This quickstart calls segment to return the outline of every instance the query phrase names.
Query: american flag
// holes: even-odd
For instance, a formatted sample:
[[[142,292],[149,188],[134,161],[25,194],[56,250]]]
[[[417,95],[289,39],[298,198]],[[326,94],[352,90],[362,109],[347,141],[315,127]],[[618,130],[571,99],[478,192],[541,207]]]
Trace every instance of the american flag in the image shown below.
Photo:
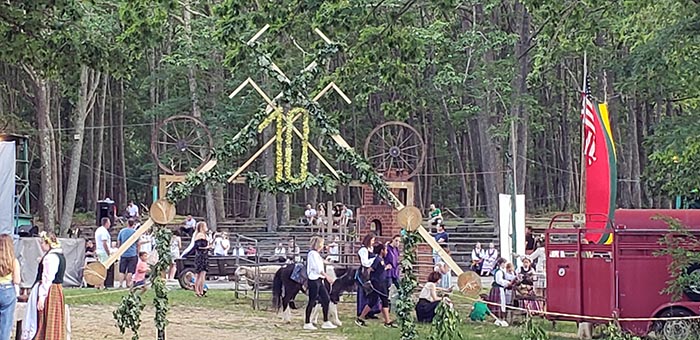
[[[596,161],[596,141],[595,124],[596,114],[594,105],[590,98],[590,88],[588,78],[584,85],[584,91],[582,94],[582,100],[583,104],[582,111],[583,126],[584,130],[583,132],[584,144],[584,153],[588,167],[593,164],[592,163]]]

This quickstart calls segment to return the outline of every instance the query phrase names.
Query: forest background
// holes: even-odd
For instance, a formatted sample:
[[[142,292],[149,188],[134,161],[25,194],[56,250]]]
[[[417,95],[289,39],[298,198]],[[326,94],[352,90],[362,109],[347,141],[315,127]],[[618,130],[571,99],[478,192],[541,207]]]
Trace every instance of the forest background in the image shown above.
[[[528,214],[580,209],[581,97],[585,52],[593,99],[608,102],[618,158],[618,206],[627,208],[668,207],[677,194],[693,200],[700,185],[700,0],[626,1],[402,0],[274,1],[204,0],[24,0],[0,4],[0,74],[0,132],[30,135],[32,206],[44,226],[65,233],[73,223],[74,212],[93,211],[97,200],[110,196],[123,209],[129,199],[148,205],[160,172],[149,151],[154,126],[167,117],[183,114],[201,118],[213,133],[216,147],[233,137],[259,107],[259,97],[252,91],[230,100],[227,95],[249,76],[271,94],[275,91],[258,64],[245,57],[242,44],[267,23],[272,27],[261,39],[280,68],[296,74],[323,42],[312,32],[316,27],[342,46],[312,90],[316,92],[332,79],[354,100],[350,106],[337,96],[329,96],[321,103],[348,142],[360,150],[371,129],[389,120],[404,121],[418,129],[428,146],[424,169],[413,180],[416,185],[416,205],[423,209],[433,202],[461,216],[495,216],[499,193],[511,192],[511,120],[515,120],[517,191],[526,195]],[[330,200],[358,206],[361,193],[343,185],[332,196],[314,188],[290,195],[262,193],[241,184],[200,188],[180,204],[178,212],[206,216],[212,225],[231,216],[266,217],[271,227],[293,221],[304,204]],[[274,171],[274,154],[268,151],[254,169],[269,174]],[[246,159],[239,159],[217,166],[231,170]],[[311,142],[320,145],[323,135],[312,128]],[[310,172],[323,171],[315,157],[311,157]],[[353,173],[348,164],[334,162],[344,172]],[[261,143],[272,135],[268,128],[259,138]]]

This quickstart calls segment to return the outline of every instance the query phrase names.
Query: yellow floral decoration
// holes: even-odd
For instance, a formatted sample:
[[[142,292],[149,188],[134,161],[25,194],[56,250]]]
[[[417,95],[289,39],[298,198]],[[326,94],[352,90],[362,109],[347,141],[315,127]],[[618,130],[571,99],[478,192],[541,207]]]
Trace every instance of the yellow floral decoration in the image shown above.
[[[308,178],[309,144],[310,124],[308,111],[302,108],[295,108],[284,114],[282,108],[278,107],[258,126],[258,132],[261,132],[275,120],[276,126],[276,136],[275,179],[277,183],[285,181],[296,184],[304,182]],[[294,118],[297,114],[301,114],[302,123],[301,156],[298,176],[294,177],[292,174],[292,161],[293,157],[292,142],[293,132],[294,127],[293,122]]]

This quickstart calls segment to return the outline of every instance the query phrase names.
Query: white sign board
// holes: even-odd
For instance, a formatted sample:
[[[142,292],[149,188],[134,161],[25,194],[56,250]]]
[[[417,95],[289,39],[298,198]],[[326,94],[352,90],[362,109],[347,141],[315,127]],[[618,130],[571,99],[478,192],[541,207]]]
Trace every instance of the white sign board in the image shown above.
[[[505,258],[509,262],[513,261],[512,245],[513,243],[513,233],[511,209],[511,195],[499,194],[499,232],[500,251],[501,257]],[[525,240],[525,195],[516,195],[516,211],[515,215],[516,225],[515,231],[516,247],[516,254],[525,254],[526,241]],[[519,259],[515,265],[521,265]]]
[[[15,142],[0,142],[0,234],[13,234],[15,223],[14,218],[15,196],[15,173],[16,165]]]

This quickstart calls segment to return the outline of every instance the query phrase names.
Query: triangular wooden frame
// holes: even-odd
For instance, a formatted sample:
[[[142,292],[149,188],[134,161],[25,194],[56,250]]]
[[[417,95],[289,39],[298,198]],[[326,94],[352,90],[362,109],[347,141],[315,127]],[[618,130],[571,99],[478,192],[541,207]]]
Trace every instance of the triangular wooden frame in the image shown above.
[[[464,272],[435,240],[425,228],[421,225],[416,230],[430,246],[445,262],[455,274],[460,275]],[[282,93],[278,94],[272,101],[251,78],[247,78],[241,85],[228,96],[231,98],[235,97],[246,85],[250,84],[263,98],[268,105],[265,111],[269,114],[275,111],[276,108],[275,101],[281,97]],[[238,176],[276,140],[275,135],[267,142],[229,177],[228,182],[234,182]],[[345,93],[332,81],[312,99],[316,101],[324,96],[331,89],[338,93],[349,105],[351,101]],[[328,136],[335,141],[338,146],[351,152],[356,152],[339,133]],[[310,149],[331,172],[337,178],[339,177],[336,171],[320,154],[312,145],[309,145]],[[250,39],[247,44],[250,45],[258,39],[270,26],[266,25]],[[391,191],[388,192],[392,199],[395,203],[394,208],[400,211],[405,207]],[[318,29],[314,29],[315,33],[328,44],[332,43],[330,39]],[[288,81],[287,76],[273,63],[271,67]],[[302,114],[298,114],[292,119],[292,123],[296,121]],[[314,60],[305,70],[306,70],[316,65]],[[294,126],[293,128],[296,135],[301,136],[301,134]],[[233,138],[235,139],[240,138],[240,133]]]

